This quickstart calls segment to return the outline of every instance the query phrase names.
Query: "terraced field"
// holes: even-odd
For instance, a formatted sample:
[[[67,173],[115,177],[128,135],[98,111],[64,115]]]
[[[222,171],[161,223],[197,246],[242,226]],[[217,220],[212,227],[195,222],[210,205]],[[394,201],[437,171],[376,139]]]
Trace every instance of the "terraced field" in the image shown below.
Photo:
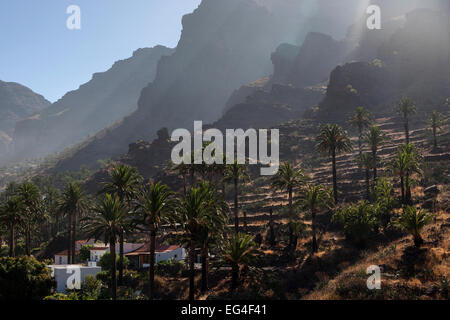
[[[317,133],[318,123],[309,123],[306,127],[304,120],[286,123],[280,127],[280,149],[281,161],[290,161],[305,169],[305,173],[309,177],[311,182],[328,186],[332,186],[331,167],[329,159],[320,155],[314,151],[314,138]],[[240,217],[240,228],[246,226],[247,231],[253,233],[264,233],[270,218],[270,210],[272,209],[274,222],[285,222],[279,212],[288,204],[287,193],[271,188],[269,178],[257,178],[242,187],[243,191],[239,198]],[[438,133],[438,149],[433,150],[431,131],[426,126],[425,122],[417,117],[410,122],[410,140],[422,153],[426,166],[433,167],[437,162],[450,160],[450,137],[448,120]],[[352,153],[338,155],[337,160],[338,186],[340,194],[340,201],[345,202],[356,201],[364,198],[365,186],[365,177],[358,167],[356,160],[358,154],[357,145],[357,138],[353,135],[352,140],[355,146]],[[376,119],[374,124],[380,128],[387,139],[378,150],[379,159],[378,170],[378,177],[391,175],[386,168],[399,146],[405,143],[405,136],[401,120],[396,117],[385,117]],[[422,187],[418,187],[415,193],[416,196],[420,196]],[[444,174],[448,176],[450,172],[448,167]],[[234,203],[229,199],[230,208]],[[363,151],[369,151],[365,145]],[[304,223],[310,223],[307,219]]]

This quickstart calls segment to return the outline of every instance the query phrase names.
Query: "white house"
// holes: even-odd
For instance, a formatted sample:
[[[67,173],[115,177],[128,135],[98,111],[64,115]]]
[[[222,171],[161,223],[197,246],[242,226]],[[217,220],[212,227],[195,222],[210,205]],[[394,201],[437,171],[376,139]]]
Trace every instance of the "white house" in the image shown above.
[[[109,251],[109,246],[107,247],[100,247],[96,246],[91,248],[90,249],[90,262],[94,262],[98,263],[103,255],[107,252]]]
[[[109,246],[101,243],[96,243],[92,241],[81,240],[76,242],[76,256],[79,256],[79,251],[83,245],[92,245],[92,248],[90,248],[90,254],[89,265],[96,265],[100,260],[103,255],[107,252],[109,252]],[[54,255],[54,261],[55,265],[66,265],[68,261],[67,254],[68,250],[64,250]],[[124,254],[131,252],[145,245],[141,243],[140,244],[132,243],[124,243]],[[120,245],[116,243],[116,253],[119,254]]]
[[[68,250],[64,250],[54,255],[54,261],[55,265],[67,265],[68,263]],[[75,255],[78,256],[79,254],[79,250],[75,250]]]
[[[162,261],[167,261],[171,260],[180,261],[184,260],[186,256],[186,251],[184,248],[177,245],[163,245],[157,244],[155,250],[155,262],[158,263]],[[138,269],[149,268],[150,256],[149,250],[150,248],[150,244],[148,241],[146,244],[136,250],[126,254],[126,256],[134,266]]]

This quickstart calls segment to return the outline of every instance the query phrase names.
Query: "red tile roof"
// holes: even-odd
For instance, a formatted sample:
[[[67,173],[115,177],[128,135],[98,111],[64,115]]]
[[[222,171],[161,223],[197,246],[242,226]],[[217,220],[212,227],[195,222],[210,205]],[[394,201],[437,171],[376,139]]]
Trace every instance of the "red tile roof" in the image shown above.
[[[136,250],[126,254],[126,256],[146,255],[148,255],[150,251],[150,244],[151,243],[147,242],[140,248]],[[180,246],[176,245],[163,245],[157,244],[155,249],[155,253],[161,253],[170,252],[176,250],[180,248]]]
[[[91,247],[93,248],[88,249],[92,251],[93,250],[107,250],[110,248],[108,247]]]
[[[68,250],[64,250],[60,252],[55,254],[56,257],[56,255],[61,256],[59,255],[63,256],[67,256],[68,254]],[[79,250],[75,250],[75,254],[77,255],[79,254]]]

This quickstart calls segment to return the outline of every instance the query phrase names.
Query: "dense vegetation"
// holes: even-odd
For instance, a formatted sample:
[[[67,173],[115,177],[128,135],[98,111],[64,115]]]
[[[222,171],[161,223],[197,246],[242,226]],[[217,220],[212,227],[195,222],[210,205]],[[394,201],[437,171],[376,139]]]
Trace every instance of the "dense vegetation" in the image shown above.
[[[322,237],[327,230],[339,230],[345,237],[347,246],[359,252],[370,247],[372,238],[382,235],[391,241],[406,233],[412,235],[414,248],[420,251],[424,244],[423,231],[426,225],[432,223],[437,213],[434,206],[425,210],[415,193],[418,182],[427,168],[420,150],[412,142],[410,131],[410,116],[416,112],[415,103],[405,98],[398,103],[397,111],[401,117],[404,130],[404,143],[393,151],[389,161],[381,161],[379,155],[380,147],[388,141],[367,110],[360,106],[350,118],[349,125],[357,129],[357,156],[353,159],[365,180],[364,190],[358,201],[346,201],[345,191],[339,188],[337,156],[352,153],[354,143],[348,132],[340,124],[328,124],[320,127],[315,139],[315,152],[328,156],[331,163],[331,187],[318,183],[299,162],[289,161],[282,163],[277,174],[270,179],[250,181],[249,167],[235,163],[228,165],[171,165],[164,170],[182,178],[183,184],[179,189],[172,190],[160,181],[145,181],[136,168],[121,164],[114,165],[109,172],[110,177],[95,197],[88,196],[83,189],[84,173],[57,179],[38,177],[9,185],[1,195],[0,218],[1,223],[0,234],[7,239],[8,247],[0,252],[10,257],[0,259],[0,297],[20,295],[38,299],[50,294],[49,276],[44,272],[45,266],[29,256],[35,256],[42,260],[47,247],[63,242],[69,253],[69,263],[76,263],[75,241],[87,237],[110,243],[111,254],[105,255],[101,261],[104,271],[95,279],[90,279],[82,290],[65,295],[56,294],[47,299],[127,299],[188,298],[192,300],[212,292],[211,297],[244,297],[240,288],[249,286],[247,279],[253,279],[250,297],[259,298],[267,297],[282,298],[274,292],[274,267],[288,268],[300,265],[324,252]],[[245,207],[243,221],[240,216],[241,206],[238,199],[245,193],[258,194],[257,183],[283,192],[287,198],[287,207],[281,209],[277,216],[280,222],[276,224],[271,207],[266,231],[255,233],[249,229]],[[128,261],[124,258],[123,245],[124,241],[150,239],[150,266],[148,271],[138,273],[127,269]],[[188,251],[187,263],[167,262],[155,265],[155,248],[158,237],[168,242],[183,245]],[[443,124],[444,116],[434,111],[430,116],[429,125],[433,133],[432,148],[439,148],[438,131]],[[300,238],[309,250],[308,256],[301,257],[298,249]],[[195,260],[198,249],[201,257],[200,279],[197,279]],[[36,282],[36,292],[25,292],[29,286],[24,281]],[[227,291],[219,292],[224,286],[220,279],[230,279]],[[318,220],[325,216],[331,217],[325,228]],[[12,286],[6,282],[12,279],[11,272],[20,285]],[[115,252],[115,243],[121,243],[119,252]],[[177,293],[184,288],[188,295]],[[163,281],[172,284],[164,288]],[[262,276],[261,271],[271,271]]]

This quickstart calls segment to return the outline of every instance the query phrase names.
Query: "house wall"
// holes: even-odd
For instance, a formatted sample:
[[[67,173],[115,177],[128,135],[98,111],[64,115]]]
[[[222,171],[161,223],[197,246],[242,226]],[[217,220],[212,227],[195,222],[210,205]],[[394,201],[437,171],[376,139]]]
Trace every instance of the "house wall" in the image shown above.
[[[99,262],[101,257],[107,252],[110,250],[90,250],[90,261],[92,261]]]
[[[101,271],[101,267],[86,267],[78,265],[73,265],[71,266],[48,266],[52,271],[52,275],[56,282],[56,292],[65,293],[68,279],[71,278],[71,279],[75,285],[76,290],[82,287],[80,286],[85,282],[86,276],[91,275],[95,277]]]
[[[54,258],[54,263],[57,265],[63,265],[68,264],[68,259],[67,255],[55,255]]]
[[[173,259],[177,261],[180,261],[184,259],[186,255],[185,250],[184,248],[179,248],[177,249],[169,252],[165,252],[156,254],[156,263],[158,263],[162,261],[167,261]]]
[[[162,261],[168,261],[172,259],[176,261],[181,261],[185,259],[186,255],[186,250],[183,248],[178,248],[178,249],[168,252],[156,253],[155,258],[155,260],[156,264]],[[139,265],[141,269],[144,268],[148,268],[149,266],[149,255],[140,255],[139,258]]]

